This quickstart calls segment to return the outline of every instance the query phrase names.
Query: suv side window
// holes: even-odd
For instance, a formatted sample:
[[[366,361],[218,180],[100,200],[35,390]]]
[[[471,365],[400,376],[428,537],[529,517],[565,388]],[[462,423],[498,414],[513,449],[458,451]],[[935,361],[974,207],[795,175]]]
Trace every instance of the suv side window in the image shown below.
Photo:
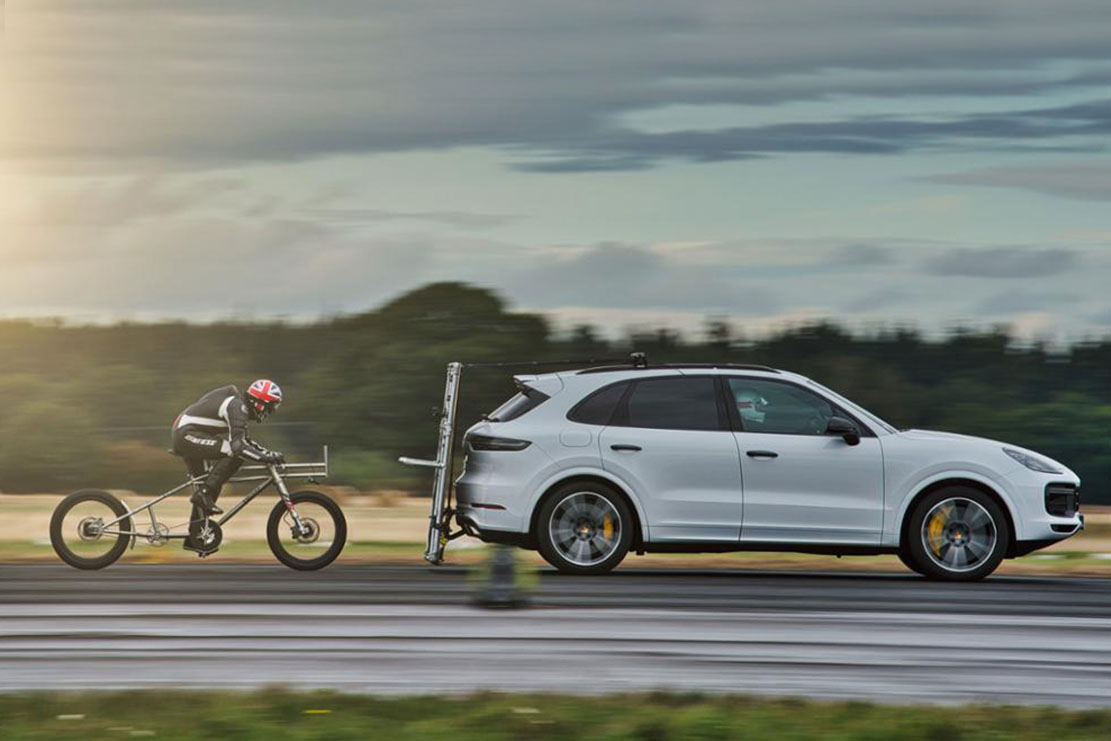
[[[727,379],[727,390],[735,405],[744,431],[780,434],[811,435],[823,435],[832,416],[852,417],[820,396],[792,384],[753,378],[732,377]]]
[[[714,378],[709,376],[698,377],[669,377],[638,380],[614,420],[615,425],[645,428],[683,430],[726,430],[725,418],[719,402]]]
[[[568,414],[568,419],[579,423],[605,426],[610,424],[618,405],[629,386],[629,382],[619,382],[603,388],[592,393],[574,407]]]

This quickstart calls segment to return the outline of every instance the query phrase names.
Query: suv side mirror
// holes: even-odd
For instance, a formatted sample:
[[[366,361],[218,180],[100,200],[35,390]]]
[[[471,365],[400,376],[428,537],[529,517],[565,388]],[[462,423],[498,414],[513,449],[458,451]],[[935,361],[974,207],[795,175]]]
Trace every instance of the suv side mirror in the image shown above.
[[[853,446],[859,444],[861,438],[859,431],[855,424],[851,421],[842,417],[833,416],[829,419],[827,425],[826,434],[831,435],[840,435],[848,445]]]

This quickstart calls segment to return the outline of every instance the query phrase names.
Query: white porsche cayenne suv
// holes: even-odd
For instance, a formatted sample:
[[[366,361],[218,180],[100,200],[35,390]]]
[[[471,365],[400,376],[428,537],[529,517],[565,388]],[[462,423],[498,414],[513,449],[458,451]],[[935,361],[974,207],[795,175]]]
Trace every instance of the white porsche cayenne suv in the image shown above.
[[[456,483],[457,518],[467,532],[484,540],[533,548],[560,571],[581,574],[604,573],[619,565],[628,552],[773,550],[852,555],[894,553],[912,570],[937,579],[976,580],[993,572],[1004,558],[1021,556],[1080,532],[1079,478],[1065,466],[1029,450],[991,440],[941,432],[896,429],[868,411],[804,376],[761,366],[679,365],[643,367],[615,366],[514,378],[520,392],[465,433],[466,468]]]

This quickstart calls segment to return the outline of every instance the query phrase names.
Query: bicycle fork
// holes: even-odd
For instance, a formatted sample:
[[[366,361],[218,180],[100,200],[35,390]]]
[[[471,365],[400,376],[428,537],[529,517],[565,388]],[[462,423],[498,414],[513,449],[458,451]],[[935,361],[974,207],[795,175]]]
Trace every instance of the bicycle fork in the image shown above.
[[[269,464],[268,468],[272,478],[285,506],[292,517],[295,525],[294,530],[294,536],[299,538],[307,536],[307,531],[292,502],[290,493],[283,478],[279,473],[275,465]]]

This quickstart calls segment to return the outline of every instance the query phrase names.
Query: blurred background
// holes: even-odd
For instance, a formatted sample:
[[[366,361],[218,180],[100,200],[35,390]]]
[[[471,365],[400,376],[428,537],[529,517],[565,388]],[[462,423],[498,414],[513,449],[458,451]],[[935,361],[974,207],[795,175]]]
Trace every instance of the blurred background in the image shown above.
[[[4,492],[59,492],[89,486],[157,493],[184,475],[181,461],[167,454],[170,423],[181,410],[209,388],[265,376],[280,381],[288,400],[277,417],[252,431],[263,442],[305,460],[319,458],[321,444],[331,445],[334,483],[363,491],[427,492],[426,474],[396,463],[397,455],[434,455],[437,424],[431,410],[441,402],[446,362],[514,361],[613,358],[634,350],[647,352],[652,362],[758,362],[807,374],[869,408],[896,426],[947,430],[995,438],[1033,448],[1069,465],[1082,477],[1086,503],[1111,503],[1111,450],[1104,442],[1111,425],[1111,338],[1052,347],[1014,337],[1005,329],[955,329],[933,338],[900,324],[856,333],[835,322],[804,323],[757,335],[746,332],[743,321],[710,317],[698,332],[645,327],[611,339],[603,328],[586,324],[559,331],[546,316],[515,309],[489,290],[454,282],[417,288],[373,311],[312,322],[125,323],[82,327],[61,320],[0,322],[0,489]],[[466,426],[514,393],[509,369],[466,370],[460,418]]]

